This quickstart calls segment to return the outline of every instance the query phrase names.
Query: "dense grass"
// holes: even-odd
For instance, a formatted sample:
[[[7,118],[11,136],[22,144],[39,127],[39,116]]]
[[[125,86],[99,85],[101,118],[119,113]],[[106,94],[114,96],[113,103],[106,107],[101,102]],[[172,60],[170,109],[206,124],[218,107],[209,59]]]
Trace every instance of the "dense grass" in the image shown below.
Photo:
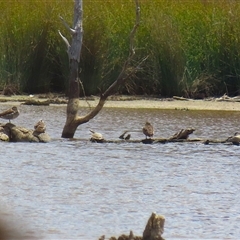
[[[141,68],[119,91],[123,93],[138,94],[156,94],[164,96],[180,95],[194,97],[199,97],[224,94],[235,95],[239,94],[240,84],[240,2],[223,0],[141,0],[141,24],[136,36],[136,49],[135,64],[144,57],[149,56]],[[37,92],[60,91],[66,92],[68,85],[68,58],[64,44],[57,32],[59,28],[70,41],[69,34],[59,19],[60,14],[71,26],[73,11],[73,1],[45,1],[33,0],[17,1],[0,1],[0,89],[9,84],[16,86],[21,91],[30,93]],[[96,94],[104,89],[115,80],[128,54],[129,42],[129,34],[135,20],[135,8],[134,1],[128,0],[111,0],[107,1],[97,0],[83,1],[84,7],[84,40],[81,57],[80,70],[80,76],[87,94]]]

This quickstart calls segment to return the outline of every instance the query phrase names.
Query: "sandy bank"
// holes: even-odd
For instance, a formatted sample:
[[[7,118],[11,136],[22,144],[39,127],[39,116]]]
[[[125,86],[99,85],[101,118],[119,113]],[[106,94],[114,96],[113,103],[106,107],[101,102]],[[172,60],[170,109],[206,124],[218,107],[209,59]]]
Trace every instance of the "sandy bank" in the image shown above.
[[[160,109],[164,109],[195,110],[202,110],[235,111],[240,111],[240,103],[238,102],[218,102],[214,101],[194,100],[182,101],[176,100],[170,101],[160,100],[162,101],[150,100],[135,100],[131,101],[108,101],[105,105],[105,107],[131,108]]]
[[[228,111],[240,111],[240,99],[228,99],[222,100],[220,99],[200,100],[184,99],[186,100],[167,99],[153,98],[121,96],[122,97],[112,97],[105,103],[104,107],[113,108],[122,108],[141,109],[139,108],[146,109],[168,109],[191,110],[205,110]],[[39,101],[45,101],[49,99],[60,99],[65,101],[66,106],[67,99],[63,97],[54,96],[49,98],[46,96],[39,95],[33,96],[17,95],[9,97],[0,95],[0,104],[19,105],[30,99],[35,99]],[[92,97],[87,100],[83,99],[80,102],[80,107],[89,107],[89,106],[93,107],[97,105],[98,101],[98,97]],[[49,105],[54,105],[53,103]]]

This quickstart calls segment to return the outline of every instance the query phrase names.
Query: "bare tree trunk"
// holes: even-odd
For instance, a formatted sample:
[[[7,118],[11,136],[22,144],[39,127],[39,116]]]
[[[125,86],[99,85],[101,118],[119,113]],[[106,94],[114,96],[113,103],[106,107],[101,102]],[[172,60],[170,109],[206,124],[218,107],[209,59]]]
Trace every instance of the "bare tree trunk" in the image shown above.
[[[77,118],[77,114],[79,106],[79,84],[78,69],[78,65],[80,60],[81,46],[82,48],[83,30],[82,25],[83,13],[82,0],[75,0],[74,9],[74,19],[73,28],[70,28],[65,21],[61,18],[64,24],[70,32],[72,36],[72,44],[70,45],[67,39],[59,32],[60,35],[66,44],[67,46],[67,51],[69,58],[70,67],[69,86],[69,99],[67,107],[67,117],[65,125],[62,132],[62,137],[67,138],[72,138],[78,126]]]
[[[82,7],[82,0],[75,0],[74,13],[74,28],[72,29],[66,24],[62,18],[61,19],[66,27],[69,29],[73,37],[72,41],[72,45],[70,45],[65,37],[59,32],[60,35],[66,44],[68,49],[68,52],[70,63],[69,94],[69,99],[67,107],[67,117],[65,125],[62,132],[62,138],[73,138],[76,130],[78,126],[82,124],[87,122],[93,118],[100,112],[103,107],[108,96],[109,96],[116,92],[116,89],[121,85],[136,71],[139,66],[145,59],[142,60],[138,65],[134,67],[130,67],[131,61],[135,53],[133,45],[134,41],[134,37],[140,21],[140,9],[138,0],[135,0],[136,8],[136,22],[130,34],[130,46],[129,55],[124,65],[122,70],[117,79],[101,96],[99,102],[95,108],[85,116],[78,116],[77,114],[79,107],[79,87],[78,68],[78,64],[80,60],[80,54],[81,50],[83,33],[82,28],[82,18],[83,14]]]

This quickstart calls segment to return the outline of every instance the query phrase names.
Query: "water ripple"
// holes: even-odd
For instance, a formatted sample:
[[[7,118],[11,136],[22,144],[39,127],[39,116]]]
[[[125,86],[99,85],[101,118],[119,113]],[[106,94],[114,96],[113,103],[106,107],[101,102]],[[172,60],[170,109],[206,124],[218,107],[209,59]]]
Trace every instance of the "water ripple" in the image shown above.
[[[168,137],[180,129],[190,126],[195,127],[196,131],[193,137],[219,138],[223,139],[237,130],[239,113],[231,113],[162,111],[105,109],[91,122],[78,129],[75,137],[83,140],[70,140],[60,139],[61,131],[65,121],[65,109],[61,107],[57,108],[51,107],[32,107],[22,106],[22,111],[27,114],[30,122],[34,122],[40,113],[47,123],[49,132],[53,139],[49,144],[17,143],[2,143],[2,152],[0,173],[1,177],[1,199],[11,217],[29,219],[29,231],[44,239],[63,238],[96,239],[103,234],[107,236],[119,235],[133,229],[135,234],[141,234],[148,218],[153,211],[166,216],[166,224],[164,236],[168,239],[240,239],[240,231],[237,224],[240,219],[239,209],[240,201],[240,194],[238,190],[240,183],[239,173],[240,169],[239,154],[240,150],[239,146],[225,145],[207,145],[196,143],[173,143],[148,145],[132,143],[113,144],[113,143],[95,144],[88,141],[90,137],[89,128],[102,132],[106,139],[116,139],[125,130],[130,129],[139,130],[148,118],[156,127],[156,136]],[[132,139],[143,139],[143,134],[139,131],[132,134]],[[19,116],[18,123],[24,125],[25,119]]]

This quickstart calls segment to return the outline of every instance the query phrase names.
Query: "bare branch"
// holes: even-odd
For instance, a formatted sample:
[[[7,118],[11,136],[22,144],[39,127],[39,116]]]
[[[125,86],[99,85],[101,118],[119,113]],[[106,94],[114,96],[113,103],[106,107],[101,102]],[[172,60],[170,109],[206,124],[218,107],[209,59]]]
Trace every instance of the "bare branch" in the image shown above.
[[[99,102],[95,108],[90,112],[86,115],[82,117],[78,117],[77,120],[78,124],[82,124],[87,122],[92,119],[100,112],[103,107],[105,103],[105,100],[104,100],[100,98]]]
[[[71,47],[67,39],[61,34],[60,30],[58,30],[58,32],[61,37],[65,43],[67,47],[67,51],[69,55],[70,47]]]
[[[136,67],[130,67],[130,63],[132,60],[135,53],[134,46],[134,39],[136,32],[136,31],[140,24],[140,10],[139,1],[135,0],[136,8],[136,21],[130,34],[130,44],[129,55],[123,66],[122,70],[119,75],[115,82],[102,94],[101,95],[98,105],[90,112],[86,115],[82,117],[77,117],[77,122],[80,124],[87,122],[93,118],[100,112],[103,107],[108,96],[112,95],[115,92],[116,88],[122,84],[132,75],[140,68],[140,64],[147,59],[147,57],[142,59]]]
[[[87,99],[84,87],[82,82],[79,78],[78,80],[80,85],[82,89],[85,100],[89,108],[90,110],[91,108],[91,106]]]
[[[62,16],[59,16],[60,19],[64,25],[69,31],[73,36],[76,32],[76,30],[75,30],[69,26],[63,18]]]
[[[134,43],[134,38],[136,31],[140,24],[140,10],[139,1],[137,0],[135,0],[136,8],[136,21],[134,26],[130,34],[130,55],[134,55],[135,54]]]

